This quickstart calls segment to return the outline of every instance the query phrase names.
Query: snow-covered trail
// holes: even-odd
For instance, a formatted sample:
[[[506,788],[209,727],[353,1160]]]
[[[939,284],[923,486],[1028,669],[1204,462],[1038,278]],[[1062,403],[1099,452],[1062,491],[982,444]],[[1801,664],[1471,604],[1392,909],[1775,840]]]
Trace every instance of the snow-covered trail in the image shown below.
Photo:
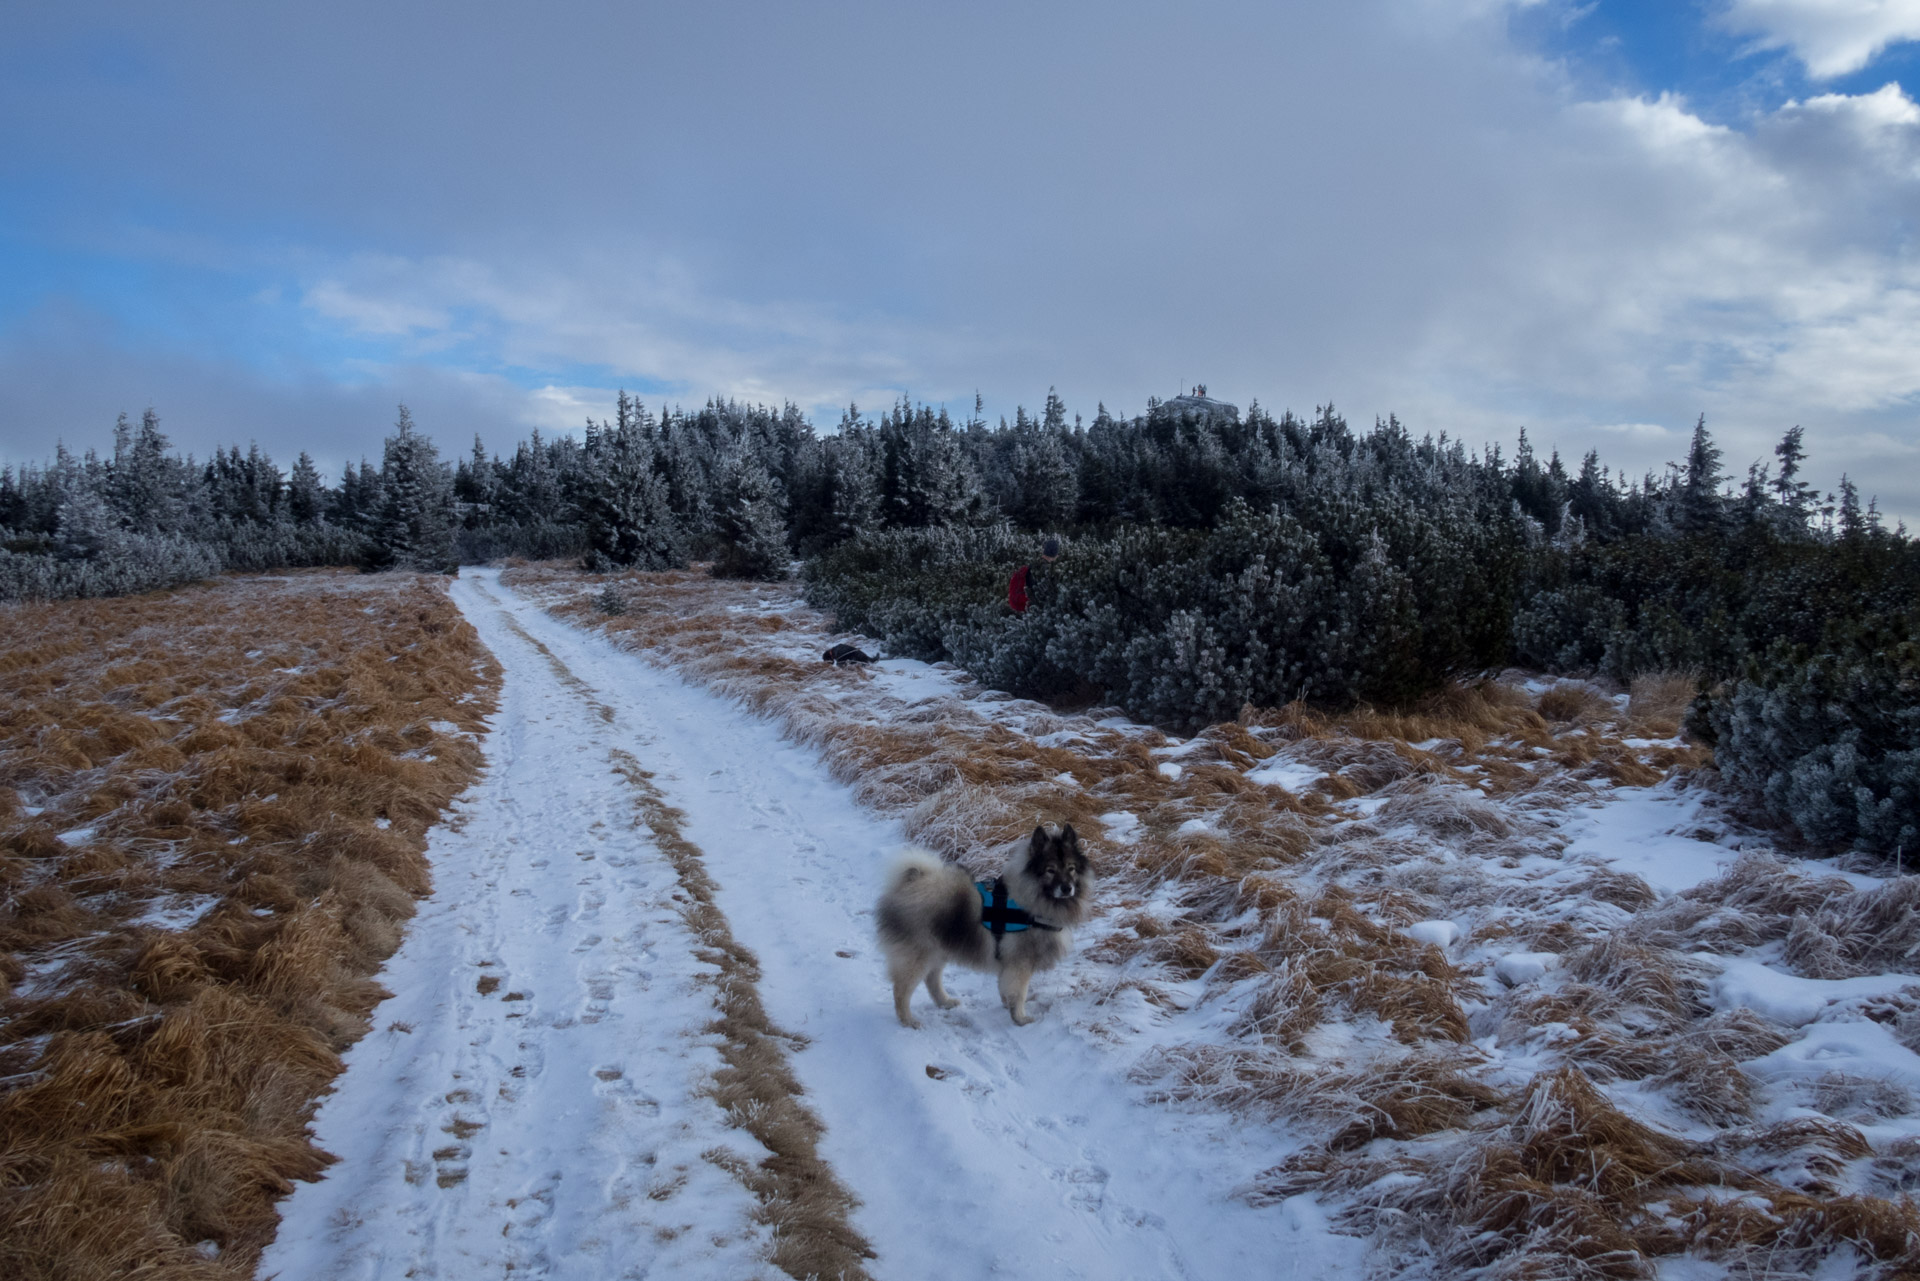
[[[633,816],[633,796],[611,771],[609,752],[634,736],[606,723],[509,624],[482,583],[459,584],[458,599],[509,672],[486,748],[488,771],[429,840],[436,885],[380,979],[395,995],[376,1009],[374,1030],[355,1046],[315,1125],[320,1145],[342,1158],[321,1183],[301,1186],[282,1206],[282,1226],[259,1274],[296,1278],[762,1275],[766,1232],[751,1221],[753,1198],[701,1153],[743,1137],[700,1092],[720,1058],[700,1029],[713,1018],[712,994],[675,901],[679,881]]]
[[[464,571],[453,596],[506,669],[502,707],[487,743],[490,771],[431,845],[438,886],[383,978],[394,991],[320,1116],[319,1141],[344,1159],[323,1183],[298,1190],[263,1272],[288,1276],[493,1275],[734,1277],[769,1274],[746,1192],[697,1154],[717,1145],[759,1154],[697,1090],[718,1059],[700,1030],[713,1011],[687,931],[672,910],[673,872],[632,821],[628,785],[609,771],[613,751],[631,753],[685,818],[736,938],[760,957],[762,998],[775,1022],[810,1041],[792,1060],[812,1110],[827,1126],[820,1151],[863,1203],[854,1223],[877,1250],[872,1275],[909,1281],[1033,1274],[1094,1278],[1336,1277],[1361,1273],[1362,1242],[1330,1235],[1306,1199],[1258,1211],[1233,1198],[1233,1189],[1286,1154],[1277,1132],[1221,1116],[1142,1104],[1123,1074],[1134,1055],[1101,1043],[1062,974],[1035,983],[1036,1025],[1012,1027],[984,975],[949,975],[960,1009],[939,1013],[917,998],[925,1030],[897,1026],[870,927],[879,874],[904,841],[898,826],[863,811],[809,750],[784,741],[771,724],[517,598],[489,571]],[[500,974],[502,990],[480,997],[477,977]],[[445,1131],[457,1114],[478,1127],[465,1137]],[[647,1195],[681,1176],[687,1182],[661,1202]]]

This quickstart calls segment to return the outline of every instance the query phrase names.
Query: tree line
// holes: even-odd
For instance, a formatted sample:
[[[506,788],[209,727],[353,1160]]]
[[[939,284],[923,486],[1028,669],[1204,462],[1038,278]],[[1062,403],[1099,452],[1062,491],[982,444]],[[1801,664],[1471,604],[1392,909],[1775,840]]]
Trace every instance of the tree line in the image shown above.
[[[588,422],[580,437],[531,434],[503,455],[474,447],[449,463],[403,408],[377,465],[362,459],[329,482],[304,452],[284,474],[259,448],[224,447],[202,462],[173,453],[154,412],[116,425],[110,457],[58,448],[48,464],[0,469],[0,600],[144,591],[230,569],[329,564],[438,571],[510,555],[574,559],[593,570],[709,565],[715,574],[777,580],[803,562],[809,597],[902,654],[955,660],[997,686],[1040,696],[1097,695],[1163,724],[1190,726],[1234,715],[1244,703],[1408,703],[1459,677],[1512,664],[1624,680],[1650,670],[1690,670],[1702,681],[1695,731],[1716,741],[1722,769],[1817,841],[1889,850],[1911,848],[1920,812],[1920,553],[1846,477],[1827,495],[1805,481],[1805,434],[1796,426],[1742,477],[1730,475],[1703,418],[1684,457],[1661,472],[1628,478],[1588,453],[1576,468],[1537,454],[1523,432],[1515,452],[1413,434],[1394,417],[1356,431],[1329,405],[1306,417],[1188,396],[1150,402],[1144,415],[1076,417],[1050,392],[1040,412],[988,424],[977,399],[966,418],[903,398],[876,415],[851,406],[823,433],[798,409],[713,400],[696,409],[652,408],[621,392],[610,420]],[[1067,536],[1044,608],[1015,617],[1003,603],[1006,573],[1032,556],[1041,531]]]

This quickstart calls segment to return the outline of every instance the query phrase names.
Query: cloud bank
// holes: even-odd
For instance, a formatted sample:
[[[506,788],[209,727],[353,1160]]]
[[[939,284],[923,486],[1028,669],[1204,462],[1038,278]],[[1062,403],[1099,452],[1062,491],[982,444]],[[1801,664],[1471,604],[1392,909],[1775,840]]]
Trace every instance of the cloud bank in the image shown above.
[[[56,433],[102,441],[113,411],[158,402],[170,423],[290,450],[304,430],[337,433],[347,454],[375,446],[399,398],[447,445],[573,425],[623,385],[653,400],[790,399],[820,414],[901,395],[1007,412],[1057,386],[1073,412],[1134,411],[1197,380],[1234,399],[1305,410],[1330,399],[1361,420],[1395,411],[1416,430],[1585,451],[1634,472],[1664,463],[1700,411],[1740,467],[1801,422],[1820,473],[1865,475],[1890,511],[1919,514],[1920,269],[1911,244],[1920,177],[1920,109],[1902,86],[1788,101],[1730,125],[1708,123],[1680,96],[1578,95],[1566,68],[1515,43],[1502,5],[1375,0],[1315,8],[1245,4],[911,7],[843,2],[792,12],[720,0],[701,7],[473,6],[455,26],[421,7],[340,5],[292,14],[195,5],[161,16],[0,18],[0,46],[31,50],[31,64],[0,65],[0,179],[34,195],[0,220],[21,251],[140,268],[165,258],[184,282],[133,305],[85,273],[62,275],[0,313],[0,456],[43,457]],[[1914,34],[1915,6],[1741,0],[1724,19],[1825,69]],[[194,292],[202,276],[245,300],[215,308]]]

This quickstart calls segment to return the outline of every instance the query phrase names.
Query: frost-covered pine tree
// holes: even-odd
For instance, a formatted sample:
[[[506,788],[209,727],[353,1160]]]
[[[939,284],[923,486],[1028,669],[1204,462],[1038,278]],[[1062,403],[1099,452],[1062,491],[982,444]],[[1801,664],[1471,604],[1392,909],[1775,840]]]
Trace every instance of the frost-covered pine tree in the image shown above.
[[[317,467],[309,453],[302,451],[292,469],[287,482],[287,510],[289,518],[297,524],[310,525],[321,520],[325,512],[327,497],[325,487]]]
[[[114,453],[105,496],[125,528],[140,534],[178,533],[189,517],[189,477],[184,463],[168,454],[169,442],[160,429],[160,418],[151,406],[143,414],[139,429],[132,428],[125,414],[120,415],[114,431]]]
[[[59,503],[54,539],[55,555],[63,559],[97,558],[112,553],[120,542],[119,520],[110,506],[92,487],[82,483],[74,483],[67,487]]]
[[[1783,533],[1804,536],[1811,507],[1817,497],[1817,490],[1798,479],[1806,454],[1803,441],[1803,428],[1797,425],[1787,431],[1774,451],[1779,463],[1779,473],[1771,485],[1778,505],[1779,522]]]
[[[1721,452],[1707,431],[1703,413],[1696,424],[1690,444],[1687,461],[1677,496],[1678,506],[1675,523],[1685,532],[1700,533],[1715,530],[1723,521],[1723,504],[1718,492],[1721,481]]]
[[[215,520],[260,524],[271,523],[276,519],[282,496],[282,479],[271,459],[255,443],[244,456],[236,445],[224,451],[217,449],[203,473],[205,495]]]
[[[784,502],[765,466],[749,451],[742,449],[729,456],[723,464],[714,519],[716,547],[712,570],[716,577],[743,578],[771,581],[787,578],[790,559],[787,543]]]
[[[368,567],[378,569],[398,568],[437,572],[455,571],[454,520],[451,477],[431,440],[417,432],[407,406],[400,405],[395,432],[385,439],[380,477],[382,501]]]
[[[1053,528],[1068,522],[1073,516],[1078,498],[1079,480],[1078,473],[1061,438],[1062,432],[1044,429],[1015,446],[1012,460],[1013,508],[1010,513],[1015,523],[1029,529]]]
[[[667,487],[657,469],[656,448],[650,426],[623,395],[619,422],[598,427],[583,457],[584,476],[580,505],[589,529],[590,548],[586,558],[587,568],[599,571],[630,567],[658,570],[685,566],[687,557],[684,541],[669,503]]]
[[[455,497],[460,506],[462,524],[469,526],[483,525],[491,519],[496,487],[496,467],[489,457],[481,437],[476,432],[470,458],[457,465],[455,475]]]
[[[883,508],[886,525],[896,528],[933,528],[981,523],[988,519],[991,506],[961,439],[954,431],[943,410],[938,416],[924,406],[915,412],[904,399],[880,424],[883,465]]]
[[[831,520],[833,542],[840,542],[879,525],[882,498],[879,447],[873,431],[860,422],[857,407],[851,406],[842,421],[839,434],[826,441],[832,507]]]

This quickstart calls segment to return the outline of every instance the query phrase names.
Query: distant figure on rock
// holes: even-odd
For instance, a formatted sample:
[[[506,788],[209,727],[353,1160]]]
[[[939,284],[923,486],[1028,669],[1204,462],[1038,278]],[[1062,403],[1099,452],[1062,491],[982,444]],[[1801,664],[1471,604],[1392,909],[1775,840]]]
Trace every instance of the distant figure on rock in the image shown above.
[[[1046,603],[1051,600],[1055,586],[1052,565],[1061,552],[1060,538],[1050,535],[1043,541],[1039,566],[1023,565],[1014,571],[1008,585],[1008,604],[1015,614],[1024,614],[1030,605]]]

